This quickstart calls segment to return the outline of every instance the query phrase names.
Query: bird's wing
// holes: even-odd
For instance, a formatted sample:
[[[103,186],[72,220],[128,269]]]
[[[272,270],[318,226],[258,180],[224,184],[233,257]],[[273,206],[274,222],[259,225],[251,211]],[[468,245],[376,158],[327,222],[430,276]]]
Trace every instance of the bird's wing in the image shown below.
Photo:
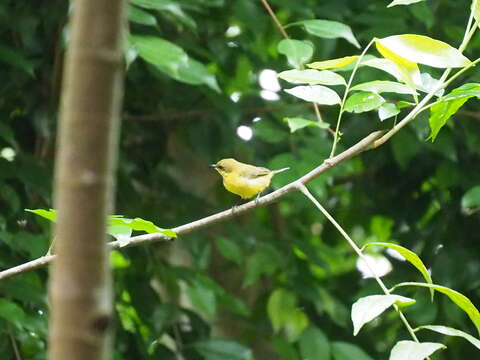
[[[249,167],[246,167],[242,170],[241,175],[247,178],[256,178],[268,175],[272,172],[269,169],[261,167],[251,166],[247,166]]]

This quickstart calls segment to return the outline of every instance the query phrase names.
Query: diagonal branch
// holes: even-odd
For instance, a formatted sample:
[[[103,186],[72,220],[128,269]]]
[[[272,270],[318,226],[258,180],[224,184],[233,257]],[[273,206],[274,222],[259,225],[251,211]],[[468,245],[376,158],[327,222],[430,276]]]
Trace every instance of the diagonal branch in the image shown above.
[[[271,193],[260,198],[256,201],[251,201],[235,208],[235,211],[227,210],[218,213],[177,227],[172,229],[177,235],[183,235],[229,219],[247,212],[257,207],[270,204],[289,193],[294,191],[298,191],[298,184],[306,184],[331,168],[336,166],[342,162],[364,151],[372,148],[372,144],[384,134],[384,131],[377,131],[370,134],[348,149],[334,157],[330,158],[314,169],[296,180]],[[55,259],[57,255],[47,255],[0,272],[0,280],[4,279],[32,270],[45,266]],[[160,233],[155,233],[151,234],[144,234],[130,238],[128,244],[124,247],[136,246],[157,241],[170,241],[173,239]],[[119,241],[114,241],[109,243],[109,249],[121,248]]]

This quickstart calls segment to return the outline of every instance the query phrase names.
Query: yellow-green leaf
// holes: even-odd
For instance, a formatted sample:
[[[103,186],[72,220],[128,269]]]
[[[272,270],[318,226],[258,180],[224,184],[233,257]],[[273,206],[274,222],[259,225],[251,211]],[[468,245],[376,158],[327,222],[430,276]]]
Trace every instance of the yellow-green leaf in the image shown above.
[[[312,62],[314,63],[307,64],[307,66],[311,68],[320,70],[327,69],[336,68],[340,68],[350,64],[358,58],[358,56],[348,56],[346,57],[332,59],[324,61]]]
[[[421,79],[421,74],[417,64],[399,55],[383,45],[382,43],[376,40],[375,44],[378,51],[387,59],[393,62],[397,67],[400,73],[401,80],[413,89],[422,84]]]
[[[365,247],[370,246],[378,246],[390,248],[396,251],[415,267],[422,275],[427,282],[428,283],[433,284],[431,276],[426,267],[418,255],[412,251],[406,248],[396,244],[391,243],[379,242],[372,242],[365,245]],[[433,289],[430,289],[432,299],[433,299],[434,291]]]
[[[398,287],[409,286],[415,286],[424,287],[435,290],[446,295],[458,306],[467,314],[476,327],[480,335],[480,313],[474,305],[469,298],[458,292],[447,287],[442,286],[434,284],[423,283],[413,282],[404,282],[406,283],[401,283],[394,286],[393,289]]]
[[[402,34],[375,40],[378,48],[378,43],[385,49],[413,63],[418,63],[440,68],[463,67],[470,64],[470,60],[463,55],[459,50],[446,43],[426,36],[413,34]]]

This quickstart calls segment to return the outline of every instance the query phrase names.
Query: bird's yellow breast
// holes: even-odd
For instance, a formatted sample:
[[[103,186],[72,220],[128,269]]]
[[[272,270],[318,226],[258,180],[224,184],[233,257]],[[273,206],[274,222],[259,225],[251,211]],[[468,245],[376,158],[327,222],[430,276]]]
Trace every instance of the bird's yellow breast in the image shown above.
[[[244,199],[252,198],[259,193],[269,186],[273,173],[270,172],[260,176],[254,177],[249,177],[240,175],[242,174],[232,173],[223,175],[223,183],[226,189],[231,192],[240,196]]]

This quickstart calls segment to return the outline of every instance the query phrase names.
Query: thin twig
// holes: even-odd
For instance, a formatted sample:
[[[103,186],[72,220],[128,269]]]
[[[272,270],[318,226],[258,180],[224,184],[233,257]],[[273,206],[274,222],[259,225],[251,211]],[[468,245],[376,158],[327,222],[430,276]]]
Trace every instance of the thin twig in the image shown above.
[[[12,347],[15,355],[15,359],[18,360],[22,360],[22,358],[16,341],[13,335],[10,326],[8,332]]]
[[[322,164],[298,179],[269,194],[259,198],[258,201],[251,201],[245,204],[236,207],[234,212],[227,210],[221,212],[172,229],[178,235],[183,235],[213,224],[224,221],[252,210],[257,207],[270,204],[289,193],[297,190],[296,183],[301,183],[306,184],[326,171],[344,161],[366,150],[371,149],[374,141],[383,135],[385,131],[377,131],[370,134],[348,149],[334,157],[323,162]],[[0,272],[0,280],[14,276],[24,272],[40,268],[48,264],[55,259],[57,255],[47,255]],[[157,241],[171,241],[172,238],[160,233],[144,234],[130,238],[125,247],[136,246]],[[119,241],[114,241],[109,243],[109,249],[114,249],[122,247]]]
[[[267,0],[262,0],[262,2],[267,11],[270,15],[271,16],[282,35],[285,39],[289,39],[289,37],[285,30],[284,29],[283,25],[280,22],[270,6]]]
[[[390,290],[386,287],[384,283],[373,267],[370,264],[360,248],[356,244],[347,233],[338,223],[328,212],[316,199],[309,191],[304,184],[298,183],[297,186],[300,191],[312,202],[335,227],[345,239],[365,264],[379,285],[382,290],[386,295],[390,295]],[[419,342],[419,341],[412,327],[398,306],[394,304],[394,308],[399,314],[400,319],[404,324],[414,341]]]

